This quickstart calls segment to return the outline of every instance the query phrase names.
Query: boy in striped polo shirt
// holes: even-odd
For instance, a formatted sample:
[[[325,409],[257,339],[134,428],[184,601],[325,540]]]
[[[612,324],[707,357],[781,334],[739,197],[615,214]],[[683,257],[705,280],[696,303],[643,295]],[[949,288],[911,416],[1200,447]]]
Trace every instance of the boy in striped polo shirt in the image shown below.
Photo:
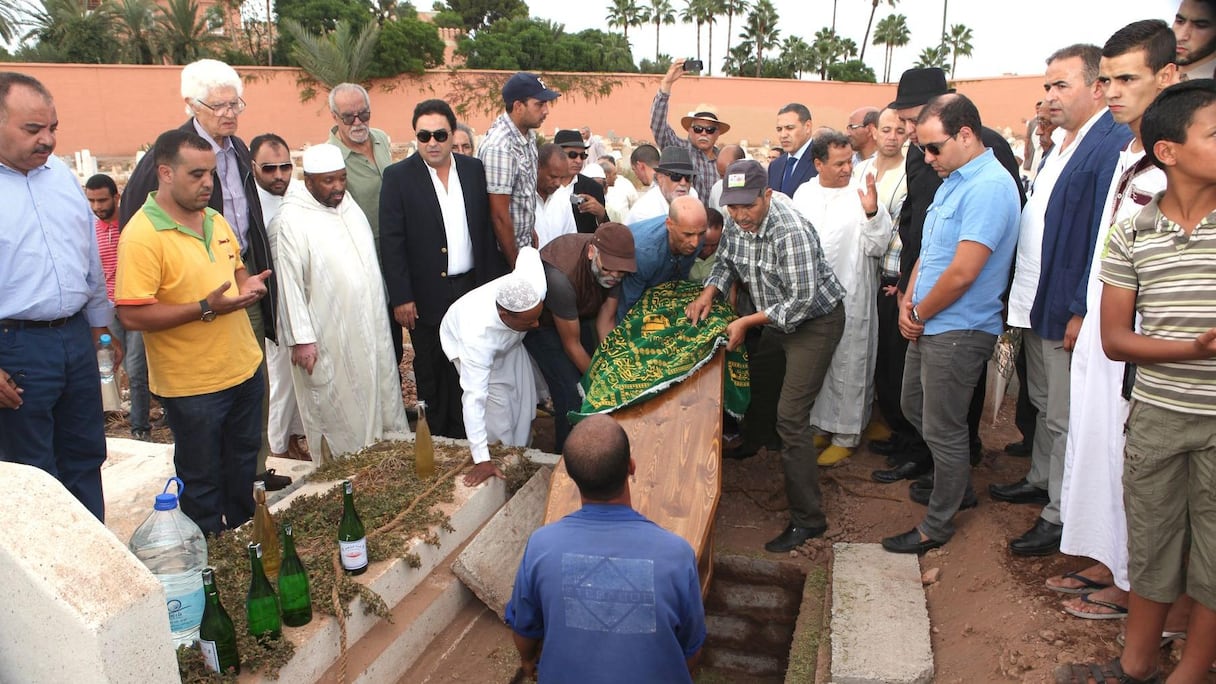
[[[1165,89],[1143,115],[1141,130],[1147,156],[1166,173],[1168,187],[1138,213],[1114,228],[1102,264],[1102,343],[1110,359],[1137,364],[1126,434],[1123,480],[1128,529],[1130,596],[1125,651],[1111,669],[1123,669],[1122,682],[1161,682],[1158,666],[1160,634],[1170,605],[1183,591],[1196,601],[1188,628],[1188,644],[1170,681],[1202,681],[1216,656],[1216,295],[1216,81],[1200,78]],[[1133,327],[1137,312],[1142,317],[1139,332]]]

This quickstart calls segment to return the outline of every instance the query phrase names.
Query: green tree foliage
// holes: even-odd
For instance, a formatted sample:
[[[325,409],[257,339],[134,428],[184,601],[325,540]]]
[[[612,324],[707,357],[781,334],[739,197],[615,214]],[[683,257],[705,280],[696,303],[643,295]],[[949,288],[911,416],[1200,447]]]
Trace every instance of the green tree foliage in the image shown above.
[[[403,73],[420,74],[426,69],[440,66],[443,62],[445,46],[435,25],[419,20],[414,11],[413,16],[399,16],[394,20],[387,20],[382,23],[379,38],[374,50],[370,76],[374,78],[393,77]]]
[[[160,50],[157,44],[158,38],[152,0],[122,0],[115,8],[116,27],[121,38],[120,47],[123,62],[137,64],[154,64],[160,57]]]
[[[700,60],[702,55],[701,46],[702,27],[713,19],[713,15],[711,7],[712,0],[685,0],[685,6],[680,13],[680,20],[685,23],[694,24],[696,29],[696,59]],[[712,22],[711,24],[710,40],[712,44]]]
[[[441,2],[435,2],[432,9],[432,21],[436,27],[443,28],[448,28],[465,29],[464,21],[462,16]]]
[[[469,37],[461,39],[457,52],[465,57],[468,68],[477,69],[589,72],[637,72],[630,49],[622,35],[590,29],[574,34],[566,33],[563,25],[546,20],[531,18],[516,18],[497,22]]]
[[[744,30],[739,36],[751,44],[755,54],[755,77],[761,77],[763,73],[764,53],[777,47],[780,43],[779,31],[776,27],[778,15],[770,0],[757,0],[747,18]]]
[[[893,51],[897,47],[906,46],[910,40],[910,34],[904,14],[890,15],[879,21],[875,32],[873,44],[885,46],[884,57],[883,82],[890,82],[890,67]]]
[[[873,25],[876,12],[880,4],[883,0],[871,0],[872,4],[871,11],[867,24],[865,34],[860,49],[860,60],[864,61],[866,46],[869,41],[870,32]],[[886,3],[893,8],[897,5],[898,0],[885,0]]]
[[[607,26],[622,29],[627,43],[629,29],[642,26],[645,22],[645,14],[643,8],[637,4],[636,0],[611,0],[606,18]]]
[[[971,29],[961,24],[951,25],[950,32],[943,36],[943,45],[948,51],[950,55],[950,75],[953,80],[958,57],[970,57],[974,51],[971,41],[973,34]]]
[[[827,74],[829,79],[835,81],[858,82],[867,82],[872,83],[876,82],[876,76],[874,70],[859,59],[850,60],[836,63],[828,67]]]
[[[448,0],[448,6],[462,17],[464,27],[471,31],[478,31],[491,25],[503,19],[527,18],[528,8],[523,0]]]
[[[744,40],[731,48],[725,61],[724,68],[724,73],[735,76],[755,77],[757,67],[755,50],[752,41]],[[776,59],[766,59],[760,66],[760,76],[764,78],[773,78],[790,79],[795,78],[796,73],[790,61],[783,57]]]
[[[369,0],[275,0],[275,10],[281,29],[284,20],[291,20],[309,32],[316,34],[334,30],[340,21],[345,21],[352,26],[360,27],[370,19],[374,8]]]
[[[822,28],[815,34],[815,38],[811,46],[813,66],[823,80],[832,80],[829,71],[830,67],[844,60],[857,55],[857,47],[854,41],[848,38],[841,38],[832,28]]]
[[[743,16],[751,7],[749,0],[712,0],[715,13],[720,16],[724,14],[727,18],[727,42],[726,47],[729,59],[733,26],[733,18],[736,16]]]
[[[790,36],[785,39],[780,48],[780,59],[785,62],[787,67],[794,73],[796,78],[801,79],[804,73],[815,69],[814,53],[810,45],[805,40],[798,36]]]
[[[18,25],[20,24],[21,6],[19,0],[0,0],[0,42],[8,43],[14,39],[18,34]],[[7,50],[0,46],[4,57],[8,56]]]
[[[949,51],[943,44],[924,48],[917,58],[914,67],[919,68],[928,68],[935,67],[945,69],[949,66]]]
[[[158,38],[162,54],[173,64],[186,64],[214,54],[224,42],[224,38],[213,31],[222,23],[222,18],[215,12],[201,12],[197,0],[167,0],[164,4],[156,6],[156,22]]]
[[[639,66],[639,72],[647,74],[665,74],[671,66],[673,59],[670,55],[659,55],[657,59],[653,61],[647,58],[643,58]]]
[[[292,56],[296,62],[311,78],[330,89],[343,82],[364,83],[371,76],[371,64],[378,37],[381,29],[375,22],[366,22],[359,29],[344,21],[339,21],[334,31],[323,34],[311,33],[292,19],[282,20],[281,25],[294,40]],[[303,99],[308,99],[313,93],[304,93]]]
[[[87,63],[112,63],[118,60],[119,46],[113,38],[115,23],[113,12],[107,4],[92,10],[88,8],[87,0],[43,0],[27,12],[26,23],[31,28],[22,38],[26,41],[36,41],[33,45],[20,48],[16,57],[23,61]]]

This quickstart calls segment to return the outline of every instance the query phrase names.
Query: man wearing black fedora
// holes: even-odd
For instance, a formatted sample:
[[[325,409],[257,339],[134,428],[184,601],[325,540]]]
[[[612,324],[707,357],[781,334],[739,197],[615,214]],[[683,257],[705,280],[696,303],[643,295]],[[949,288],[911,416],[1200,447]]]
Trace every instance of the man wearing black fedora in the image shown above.
[[[588,158],[591,143],[583,138],[578,130],[558,130],[554,137],[554,143],[561,147],[567,157],[572,180],[571,193],[571,206],[578,232],[587,234],[594,233],[599,225],[607,220],[604,188],[598,183],[581,172]]]
[[[938,68],[914,68],[903,72],[899,83],[896,100],[889,104],[908,129],[910,144],[906,158],[907,194],[900,216],[898,231],[903,246],[900,258],[900,280],[898,285],[901,298],[905,296],[912,271],[921,253],[922,234],[927,211],[942,181],[936,172],[925,162],[924,150],[916,134],[916,121],[926,104],[936,96],[954,92],[947,84],[944,70]],[[901,434],[895,441],[878,443],[876,450],[887,454],[893,468],[874,471],[871,478],[882,483],[893,483],[906,479],[915,480],[931,471],[933,462],[930,451],[920,434]],[[1020,179],[1017,161],[1003,135],[983,125],[980,136],[984,146],[992,150],[997,160],[1016,181]],[[970,404],[967,419],[969,427],[973,463],[977,463],[983,452],[978,430],[986,388],[986,379],[982,373]],[[932,479],[914,482],[908,494],[915,501],[927,501],[932,487]],[[1020,205],[1026,204],[1021,184],[1017,181]]]
[[[730,130],[730,125],[720,120],[715,112],[707,105],[698,105],[695,110],[681,118],[681,125],[687,134],[687,139],[680,138],[669,124],[668,119],[671,91],[674,82],[686,73],[684,67],[685,59],[675,59],[661,82],[652,104],[650,124],[657,144],[661,149],[677,145],[687,151],[696,177],[692,184],[700,198],[707,199],[713,186],[720,177],[716,165],[716,158],[718,153],[717,142],[720,136]]]
[[[698,177],[688,150],[678,144],[663,148],[659,162],[654,171],[654,183],[634,204],[625,220],[626,225],[630,225],[660,216],[666,216],[671,202],[678,197],[689,195],[698,198],[707,197],[699,194],[693,187]]]

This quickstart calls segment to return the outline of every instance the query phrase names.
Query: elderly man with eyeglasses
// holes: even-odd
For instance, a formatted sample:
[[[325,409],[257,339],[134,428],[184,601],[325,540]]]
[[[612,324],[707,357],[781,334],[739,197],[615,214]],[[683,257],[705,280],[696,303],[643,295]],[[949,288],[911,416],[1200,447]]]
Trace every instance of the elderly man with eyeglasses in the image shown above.
[[[343,83],[334,87],[329,93],[329,108],[335,124],[330,130],[328,142],[339,147],[343,154],[347,172],[347,191],[363,211],[371,227],[377,250],[379,250],[379,197],[384,169],[391,163],[390,138],[384,131],[368,126],[372,115],[369,93],[362,86],[352,83]]]
[[[182,69],[180,94],[190,119],[179,128],[199,135],[211,144],[216,160],[209,206],[221,214],[232,227],[238,241],[242,259],[250,273],[273,272],[273,259],[251,165],[251,155],[244,141],[236,136],[239,116],[247,108],[243,97],[243,81],[232,67],[218,60],[204,59],[189,64]],[[155,144],[145,155],[132,173],[122,196],[119,213],[121,226],[125,226],[144,204],[149,194],[158,188]],[[246,310],[260,350],[267,339],[276,340],[277,281],[272,274],[265,282],[270,294],[250,304]],[[263,442],[257,461],[257,478],[265,482],[268,490],[283,489],[292,480],[267,470],[266,461],[271,449],[264,433],[269,404],[264,401],[262,410]]]

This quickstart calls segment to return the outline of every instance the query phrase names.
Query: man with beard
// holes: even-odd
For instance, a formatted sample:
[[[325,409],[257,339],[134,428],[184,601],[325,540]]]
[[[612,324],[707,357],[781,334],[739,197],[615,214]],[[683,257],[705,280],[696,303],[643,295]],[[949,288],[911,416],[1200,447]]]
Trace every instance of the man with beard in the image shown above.
[[[273,232],[277,233],[284,343],[291,348],[295,391],[310,444],[316,446],[324,438],[333,454],[350,454],[381,439],[398,437],[410,433],[402,402],[400,381],[392,351],[387,321],[381,313],[388,308],[370,227],[360,207],[346,195],[347,177],[342,150],[332,144],[312,145],[304,154],[304,184],[291,187],[273,224]]]
[[[1213,78],[1216,74],[1216,0],[1182,0],[1177,11],[1173,24],[1173,29],[1176,40],[1176,55],[1180,81],[1199,78]]]
[[[391,141],[384,131],[370,127],[371,109],[370,97],[366,89],[355,83],[343,83],[334,87],[329,93],[329,108],[335,124],[330,130],[328,142],[341,150],[345,163],[347,178],[347,192],[363,212],[371,228],[376,250],[379,250],[379,200],[383,171],[391,162]]]
[[[666,215],[672,201],[678,197],[690,195],[695,198],[701,197],[693,187],[696,182],[696,173],[687,150],[677,146],[671,146],[664,149],[653,172],[653,184],[634,204],[626,218],[625,224],[629,225]]]
[[[623,277],[637,270],[634,239],[628,228],[618,223],[604,223],[591,235],[579,233],[560,236],[549,243],[540,252],[545,271],[547,293],[539,328],[526,334],[524,344],[544,376],[554,402],[555,452],[561,453],[570,428],[566,413],[579,408],[580,398],[577,385],[589,367],[594,350],[613,328],[616,311],[615,301],[620,295],[620,283]]]
[[[124,228],[120,241],[115,296],[119,316],[125,328],[144,332],[151,392],[161,399],[174,439],[174,468],[184,483],[180,496],[181,509],[209,536],[241,525],[253,516],[252,490],[263,429],[261,411],[265,390],[261,367],[263,354],[248,321],[247,307],[268,295],[269,270],[250,275],[241,256],[240,242],[224,217],[209,206],[215,187],[216,155],[210,142],[192,130],[176,129],[165,132],[156,140],[154,162],[159,184]]]

